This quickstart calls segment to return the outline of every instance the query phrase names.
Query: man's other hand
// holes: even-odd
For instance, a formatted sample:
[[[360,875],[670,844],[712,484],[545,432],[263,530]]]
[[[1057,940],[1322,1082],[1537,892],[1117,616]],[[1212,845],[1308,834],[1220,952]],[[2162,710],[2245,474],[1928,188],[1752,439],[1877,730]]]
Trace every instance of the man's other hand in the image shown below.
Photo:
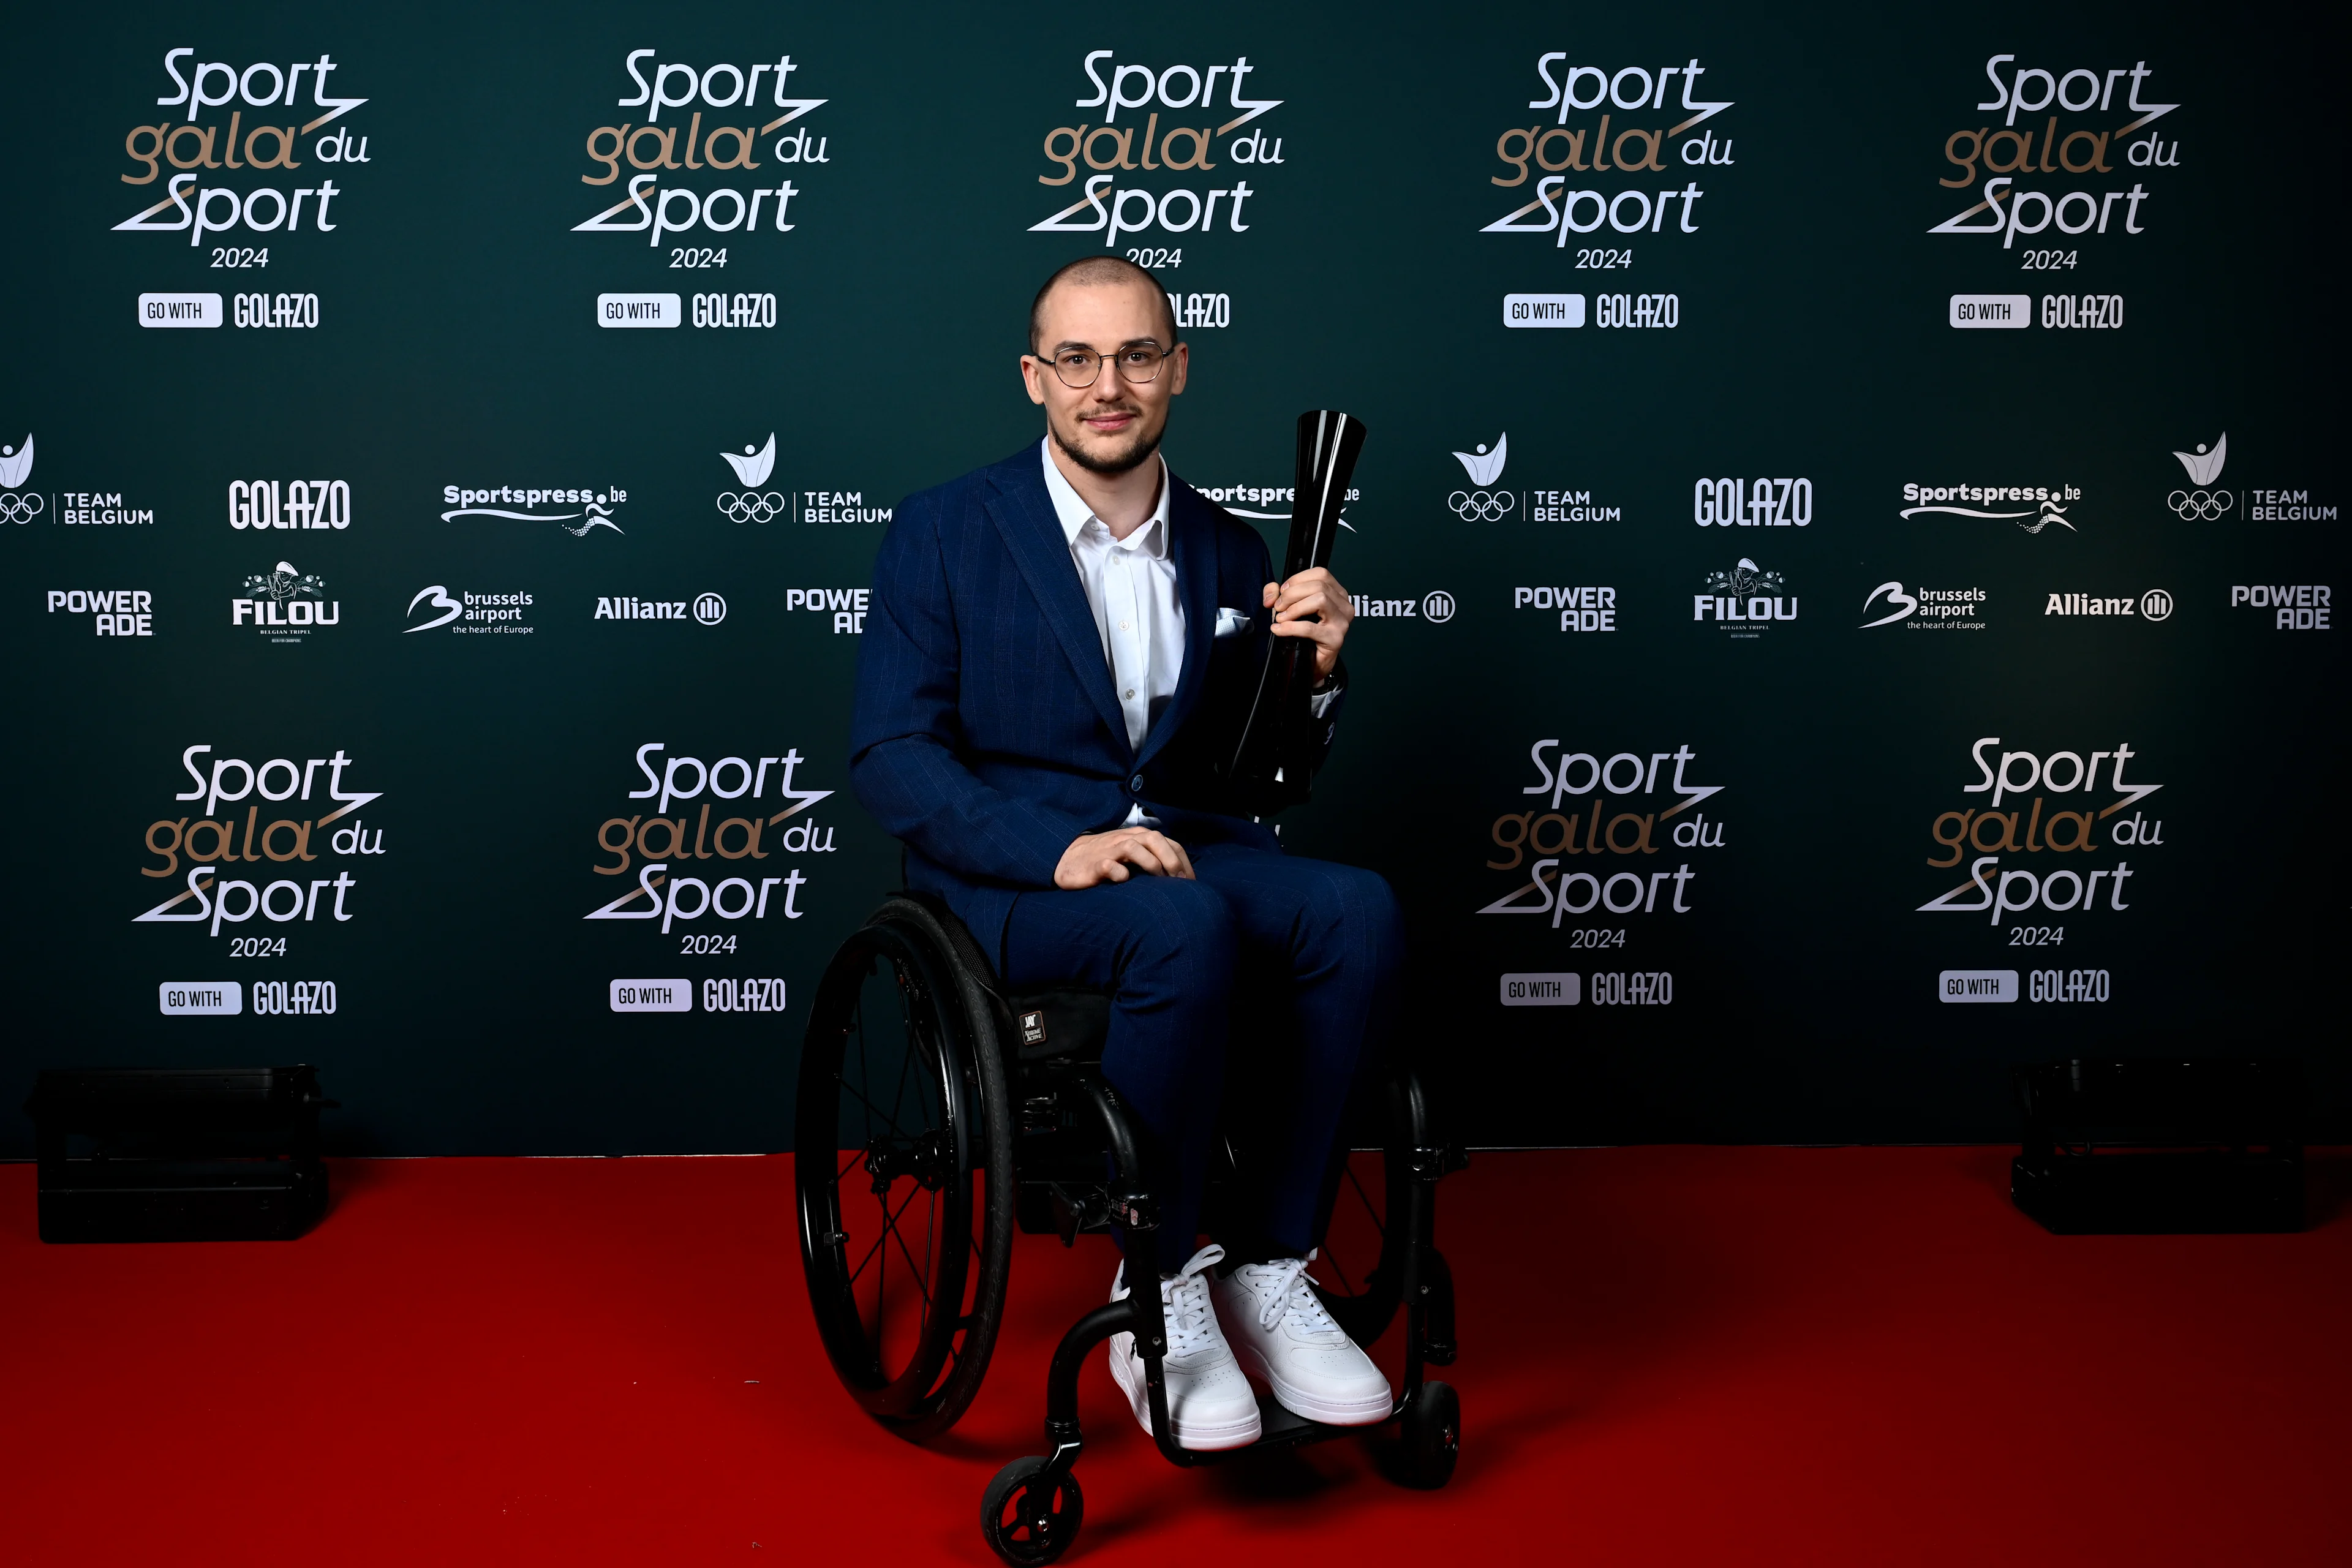
[[[1080,836],[1062,855],[1055,874],[1055,887],[1072,891],[1107,882],[1124,882],[1133,874],[1129,867],[1150,874],[1192,879],[1194,871],[1182,846],[1158,831],[1138,826]]]
[[[1268,629],[1274,636],[1310,638],[1314,643],[1318,681],[1328,679],[1335,668],[1354,613],[1350,597],[1328,569],[1318,567],[1303,572],[1282,583],[1265,584],[1263,605],[1274,612]]]

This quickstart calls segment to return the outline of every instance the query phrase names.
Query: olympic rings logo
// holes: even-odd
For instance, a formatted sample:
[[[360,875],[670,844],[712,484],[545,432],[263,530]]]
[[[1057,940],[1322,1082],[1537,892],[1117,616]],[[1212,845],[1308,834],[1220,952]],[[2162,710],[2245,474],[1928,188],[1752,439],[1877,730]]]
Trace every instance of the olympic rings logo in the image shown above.
[[[1456,490],[1449,496],[1448,506],[1460,517],[1466,521],[1489,521],[1500,520],[1516,507],[1516,492],[1481,489],[1474,491]]]
[[[716,505],[722,513],[737,523],[751,521],[765,522],[788,512],[791,505],[788,496],[771,491],[763,493],[743,492],[722,492],[717,497]]]
[[[2185,520],[2211,521],[2231,510],[2234,504],[2234,497],[2230,491],[2200,489],[2192,491],[2174,490],[2167,500],[2171,510]]]
[[[38,493],[17,494],[0,492],[0,521],[22,525],[42,511],[45,504],[43,496]]]

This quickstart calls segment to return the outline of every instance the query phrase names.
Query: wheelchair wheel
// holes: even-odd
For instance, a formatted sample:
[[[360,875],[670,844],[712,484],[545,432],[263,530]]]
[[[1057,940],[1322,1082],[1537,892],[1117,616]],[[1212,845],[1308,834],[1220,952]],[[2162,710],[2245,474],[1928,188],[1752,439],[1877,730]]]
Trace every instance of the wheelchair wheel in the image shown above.
[[[1370,1345],[1386,1331],[1401,1302],[1406,1237],[1402,1226],[1413,1147],[1426,1142],[1426,1112],[1418,1081],[1407,1073],[1389,1085],[1380,1102],[1381,1149],[1347,1152],[1338,1165],[1320,1254],[1309,1268],[1309,1280],[1337,1321],[1359,1345]]]
[[[803,1256],[815,1322],[838,1377],[863,1409],[901,1435],[919,1442],[950,1428],[971,1403],[987,1369],[1002,1313],[1013,1222],[1010,1111],[995,1027],[977,976],[943,924],[919,902],[893,898],[838,950],[821,982],[803,1045],[795,1121],[796,1184]]]

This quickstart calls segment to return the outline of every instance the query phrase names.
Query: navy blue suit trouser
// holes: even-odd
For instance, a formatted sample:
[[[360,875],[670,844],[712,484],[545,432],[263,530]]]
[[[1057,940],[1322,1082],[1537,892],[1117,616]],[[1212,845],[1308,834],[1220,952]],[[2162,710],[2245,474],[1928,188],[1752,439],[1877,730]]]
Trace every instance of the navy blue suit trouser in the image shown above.
[[[1250,1131],[1241,1138],[1242,1208],[1231,1220],[1249,1234],[1221,1237],[1228,1245],[1298,1257],[1315,1243],[1319,1201],[1358,1065],[1372,1058],[1391,1013],[1403,944],[1400,910],[1384,879],[1364,869],[1223,843],[1191,849],[1196,880],[1135,873],[1124,883],[1023,893],[1012,911],[1002,952],[1007,986],[1021,991],[1072,983],[1114,988],[1103,1074],[1147,1124],[1155,1194],[1161,1206],[1157,1268],[1176,1271],[1197,1247],[1203,1185],[1226,1092]],[[1229,1064],[1229,1040],[1243,1043]]]

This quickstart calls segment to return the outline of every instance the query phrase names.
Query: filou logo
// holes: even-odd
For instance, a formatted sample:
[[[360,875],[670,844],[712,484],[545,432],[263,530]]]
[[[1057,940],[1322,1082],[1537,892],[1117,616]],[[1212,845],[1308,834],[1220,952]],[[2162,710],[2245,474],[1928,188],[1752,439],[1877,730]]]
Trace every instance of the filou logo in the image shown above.
[[[690,619],[705,626],[715,626],[725,619],[729,609],[722,595],[706,591],[690,601],[674,601],[618,596],[598,597],[593,619],[601,620],[682,622]]]
[[[229,521],[233,529],[344,530],[352,522],[352,495],[349,482],[339,479],[288,480],[257,479],[232,481],[227,489]]]
[[[114,590],[47,590],[47,613],[89,614],[94,617],[94,635],[100,637],[147,637],[152,636],[152,592],[142,590],[118,589]]]
[[[252,626],[270,642],[289,643],[304,640],[313,629],[339,625],[340,604],[326,598],[324,580],[317,574],[301,573],[289,562],[280,561],[270,573],[246,577],[242,593],[232,600],[232,626]]]
[[[1786,594],[1783,574],[1762,570],[1752,559],[1741,558],[1730,571],[1708,573],[1706,592],[1693,595],[1693,621],[1714,620],[1726,634],[1741,639],[1759,637],[1771,622],[1795,621],[1799,612],[1799,598]]]

